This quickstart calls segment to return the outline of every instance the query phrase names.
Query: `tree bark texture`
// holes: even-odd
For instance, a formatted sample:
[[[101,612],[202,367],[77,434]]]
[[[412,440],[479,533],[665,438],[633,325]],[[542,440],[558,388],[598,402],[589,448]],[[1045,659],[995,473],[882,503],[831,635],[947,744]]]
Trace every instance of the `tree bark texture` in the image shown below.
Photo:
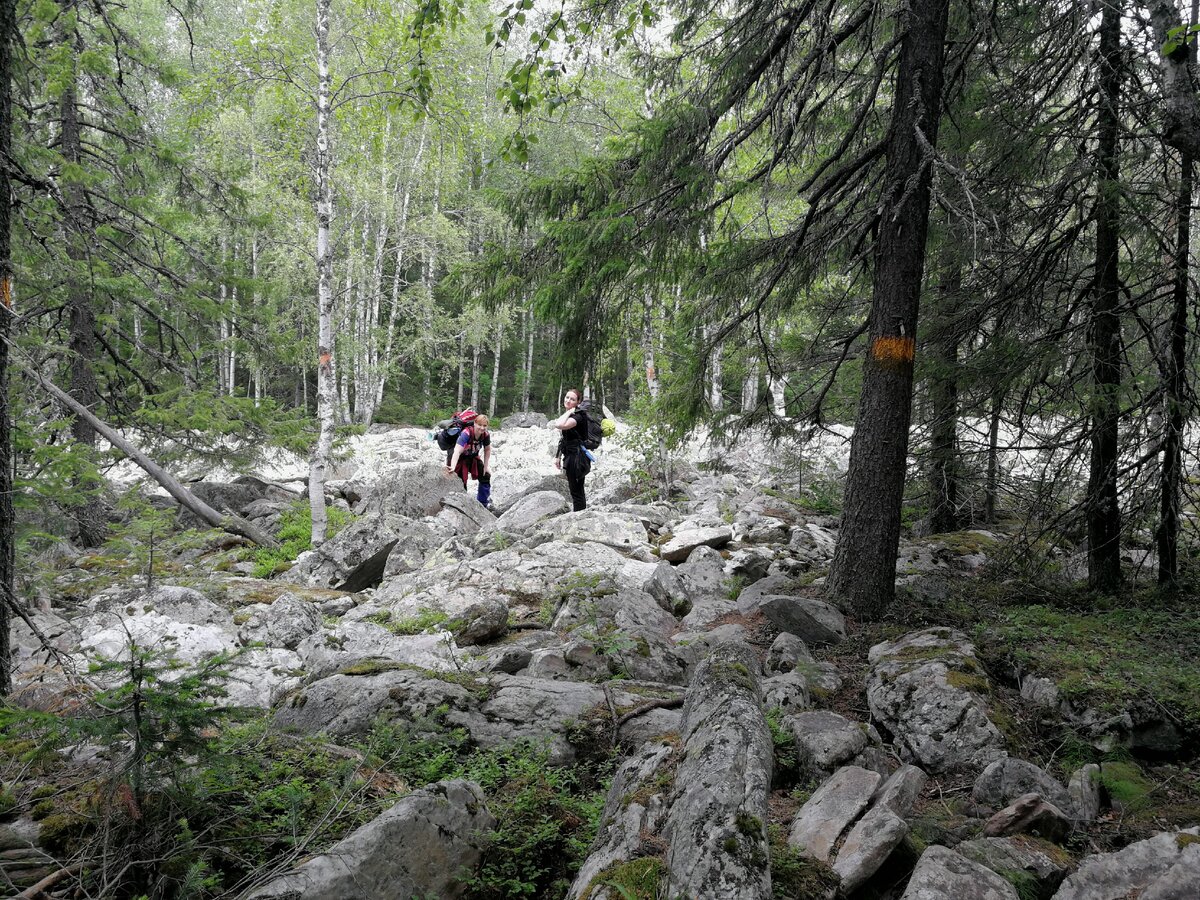
[[[69,394],[90,411],[99,407],[99,392],[93,364],[97,356],[96,321],[90,290],[83,276],[88,264],[87,239],[93,229],[81,186],[76,180],[64,179],[62,189],[65,206],[64,239],[69,262],[66,275],[66,288],[69,317]],[[77,167],[83,164],[82,138],[75,84],[72,79],[60,97],[61,126],[60,146],[64,161]],[[80,543],[85,546],[95,546],[103,541],[106,529],[106,515],[92,485],[80,482],[76,485],[83,500],[73,511]],[[89,456],[93,455],[96,444],[96,432],[84,417],[74,416],[71,428],[73,438]]]
[[[1121,5],[1104,4],[1100,28],[1100,51],[1097,168],[1096,259],[1089,338],[1092,367],[1092,386],[1090,403],[1091,443],[1090,468],[1086,502],[1088,541],[1088,581],[1092,590],[1113,591],[1121,582],[1120,543],[1121,523],[1117,484],[1121,365],[1120,281],[1118,267],[1119,233],[1119,107],[1122,77],[1120,53]]]
[[[1181,491],[1182,445],[1187,397],[1187,349],[1191,216],[1194,185],[1194,158],[1186,149],[1180,156],[1180,179],[1176,202],[1177,228],[1173,267],[1172,313],[1169,322],[1164,364],[1165,415],[1161,474],[1160,521],[1157,535],[1158,583],[1165,587],[1176,587],[1178,576],[1178,543]],[[1188,43],[1188,63],[1194,73],[1197,57],[1195,40]],[[1190,22],[1194,24],[1200,17],[1200,0],[1192,0]]]
[[[911,414],[915,339],[924,266],[933,155],[940,116],[948,0],[915,0],[901,14],[901,46],[891,129],[888,144],[876,252],[868,350],[848,472],[841,525],[829,580],[829,590],[862,618],[876,618],[893,600]]]
[[[329,61],[330,0],[316,0],[317,66],[318,70],[316,180],[318,185],[316,258],[318,295],[317,399],[319,434],[310,462],[309,495],[312,521],[311,542],[314,548],[323,543],[327,532],[327,513],[324,494],[324,486],[333,444],[337,398],[333,351],[332,309],[333,303],[333,262],[330,234],[333,215],[331,130],[332,120],[330,105],[331,83]]]
[[[0,696],[7,696],[12,690],[11,618],[9,604],[15,604],[15,517],[13,503],[13,457],[11,415],[9,403],[9,337],[13,312],[11,248],[10,183],[6,166],[0,166]],[[15,0],[0,0],[0,159],[9,159],[11,150],[12,110],[13,41],[17,34]]]

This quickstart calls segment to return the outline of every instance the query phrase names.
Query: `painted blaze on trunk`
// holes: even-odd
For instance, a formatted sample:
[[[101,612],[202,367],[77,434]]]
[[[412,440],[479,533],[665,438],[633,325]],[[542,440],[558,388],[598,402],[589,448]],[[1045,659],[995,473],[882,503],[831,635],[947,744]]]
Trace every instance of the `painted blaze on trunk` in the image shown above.
[[[893,598],[911,412],[915,341],[928,224],[932,161],[940,113],[948,0],[915,0],[900,13],[903,32],[876,252],[869,347],[851,451],[841,526],[828,584],[830,592],[861,617],[876,617]]]

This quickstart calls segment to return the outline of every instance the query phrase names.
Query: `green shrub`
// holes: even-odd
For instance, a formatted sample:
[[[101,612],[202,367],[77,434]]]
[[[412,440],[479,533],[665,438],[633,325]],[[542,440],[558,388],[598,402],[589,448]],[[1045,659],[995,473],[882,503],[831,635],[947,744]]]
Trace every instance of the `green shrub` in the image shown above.
[[[277,538],[280,544],[279,548],[261,548],[255,553],[253,577],[267,578],[286,570],[299,555],[311,548],[311,509],[307,501],[298,501],[281,515],[279,532]],[[327,507],[327,538],[331,538],[352,521],[354,516],[339,507]]]

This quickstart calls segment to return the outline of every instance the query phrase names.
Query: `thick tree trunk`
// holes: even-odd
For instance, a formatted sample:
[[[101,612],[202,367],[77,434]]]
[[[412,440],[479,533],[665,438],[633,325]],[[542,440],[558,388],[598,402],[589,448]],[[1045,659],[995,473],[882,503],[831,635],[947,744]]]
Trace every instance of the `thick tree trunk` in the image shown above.
[[[711,348],[709,361],[710,383],[710,393],[709,400],[711,409],[715,413],[721,413],[724,408],[724,397],[722,387],[723,372],[722,347],[719,343]]]
[[[771,396],[772,409],[775,416],[781,419],[786,417],[786,397],[788,385],[787,374],[775,371],[771,360],[768,356],[767,388]],[[779,335],[773,328],[770,332],[770,343],[774,346],[779,346]]]
[[[99,392],[93,364],[97,354],[96,322],[92,299],[84,274],[88,258],[86,243],[92,229],[80,183],[64,178],[63,196],[66,203],[65,240],[69,266],[66,274],[69,317],[69,393],[79,403],[93,411],[99,406]],[[76,487],[84,497],[73,511],[80,543],[86,546],[95,546],[105,538],[106,520],[102,504],[94,494],[94,486],[79,482]],[[82,165],[82,143],[75,84],[73,79],[61,95],[61,151],[65,161],[75,166]],[[71,428],[73,438],[89,456],[94,452],[97,432],[85,418],[74,416]]]
[[[1091,456],[1086,505],[1088,536],[1088,579],[1090,588],[1112,592],[1121,584],[1120,541],[1121,522],[1117,486],[1120,397],[1120,282],[1118,269],[1119,219],[1119,107],[1122,76],[1120,55],[1121,5],[1104,4],[1100,27],[1100,54],[1097,164],[1098,168],[1096,256],[1096,270],[1089,338],[1092,359]]]
[[[1163,78],[1163,102],[1159,110],[1163,116],[1163,141],[1194,158],[1200,156],[1200,97],[1197,93],[1195,60],[1189,51],[1189,45],[1183,42],[1181,32],[1171,37],[1171,32],[1183,28],[1177,0],[1146,0],[1145,7],[1149,10]]]
[[[957,326],[952,319],[961,296],[961,268],[954,235],[949,234],[942,253],[940,277],[932,319],[932,334],[928,346],[930,352],[929,407],[930,418],[929,483],[930,490],[929,527],[934,534],[955,531],[959,526],[957,509],[958,491],[958,456],[957,433],[958,405],[958,339]]]
[[[7,166],[0,166],[0,697],[8,695],[12,689],[12,661],[10,627],[10,604],[16,604],[15,563],[15,519],[13,501],[13,457],[11,415],[9,400],[9,337],[13,312],[11,248],[10,187]],[[15,0],[0,0],[0,159],[9,159],[11,151],[12,109],[11,93],[13,61],[12,46],[17,33]]]
[[[990,413],[988,445],[986,461],[984,512],[984,521],[990,524],[996,522],[999,462],[999,428],[1001,421],[1004,394],[1002,390],[998,390],[993,393],[991,400],[992,404]]]
[[[1173,268],[1173,306],[1170,320],[1164,372],[1165,414],[1161,476],[1160,521],[1157,535],[1158,583],[1165,587],[1176,587],[1178,580],[1178,543],[1182,462],[1182,448],[1187,390],[1187,346],[1190,255],[1190,227],[1194,185],[1194,159],[1189,151],[1181,152],[1180,180],[1176,203],[1177,229]],[[1194,72],[1197,57],[1196,44],[1193,40],[1188,46],[1188,65]],[[1192,0],[1190,22],[1194,24],[1200,19],[1200,0]]]
[[[311,457],[309,484],[309,495],[312,521],[311,542],[314,548],[325,542],[327,530],[327,512],[325,503],[324,486],[332,449],[337,402],[333,350],[332,312],[333,298],[333,262],[330,234],[333,211],[332,179],[333,163],[330,132],[332,125],[330,105],[329,32],[330,0],[316,0],[317,65],[318,75],[316,160],[317,216],[316,260],[318,288],[317,410],[319,425],[319,435]]]
[[[911,6],[900,14],[902,38],[878,232],[868,350],[856,426],[852,442],[841,526],[828,584],[830,592],[863,618],[877,617],[893,599],[911,414],[914,353],[928,222],[932,157],[939,126],[948,0],[912,0]]]

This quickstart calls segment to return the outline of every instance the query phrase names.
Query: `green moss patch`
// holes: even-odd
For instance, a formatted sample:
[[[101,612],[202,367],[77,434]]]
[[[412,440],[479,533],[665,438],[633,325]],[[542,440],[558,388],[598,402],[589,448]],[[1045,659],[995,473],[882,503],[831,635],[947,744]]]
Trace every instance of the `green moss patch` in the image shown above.
[[[1200,730],[1200,620],[1191,609],[1129,607],[1088,612],[1061,609],[1044,605],[1016,606],[999,611],[998,623],[977,626],[975,639],[990,652],[1012,659],[1023,669],[1055,680],[1062,695],[1076,704],[1115,714],[1148,699],[1163,707],[1189,731]]]

